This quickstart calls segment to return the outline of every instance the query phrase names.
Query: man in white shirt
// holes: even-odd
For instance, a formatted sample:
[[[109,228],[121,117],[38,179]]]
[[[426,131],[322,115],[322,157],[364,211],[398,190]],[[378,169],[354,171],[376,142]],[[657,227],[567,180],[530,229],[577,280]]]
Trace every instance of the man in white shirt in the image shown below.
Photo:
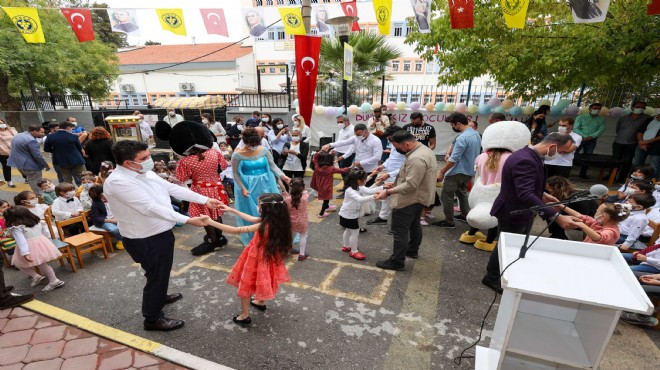
[[[559,120],[558,127],[558,132],[568,134],[573,138],[574,143],[566,154],[558,154],[552,159],[546,159],[544,163],[547,170],[547,177],[560,176],[567,178],[569,177],[573,163],[574,155],[582,140],[583,137],[573,131],[574,125],[574,119],[571,117],[564,117]]]
[[[380,172],[376,179],[377,184],[384,183],[393,183],[396,179],[401,168],[405,160],[405,154],[399,152],[393,148],[390,143],[390,151],[388,159],[383,164],[378,166],[372,173],[373,176]],[[381,200],[381,208],[378,217],[367,221],[367,225],[380,224],[386,224],[392,210],[389,197],[385,199]],[[389,141],[394,133],[404,129],[397,126],[390,126],[385,131],[386,137]]]
[[[178,123],[184,121],[184,120],[183,116],[176,113],[174,109],[167,109],[167,113],[163,119],[163,121],[167,122],[171,127],[173,127]]]
[[[361,166],[367,172],[371,172],[377,167],[383,152],[382,145],[379,138],[371,134],[365,124],[358,124],[354,126],[355,137],[349,138],[345,140],[332,143],[323,146],[322,150],[327,151],[332,148],[350,145],[348,151],[336,159],[340,161],[350,156],[355,152],[356,156],[352,166]],[[373,177],[365,186],[370,187],[375,180]]]
[[[139,123],[139,129],[140,127],[142,141],[146,143],[152,142],[154,141],[152,128],[151,127],[149,123],[144,120],[144,115],[139,113],[138,117],[140,118]]]
[[[336,118],[339,129],[337,140],[338,142],[346,140],[355,137],[354,128],[349,119],[347,115],[341,115]],[[350,144],[345,146],[339,146],[335,147],[335,149],[337,156],[345,158],[341,161],[338,164],[340,168],[350,167],[355,157],[354,153],[350,156],[345,156],[344,153],[348,151]]]
[[[171,206],[170,197],[205,205],[210,208],[218,208],[222,202],[193,192],[187,188],[173,184],[161,178],[153,171],[153,160],[145,142],[127,141],[117,142],[112,149],[116,161],[117,167],[104,183],[104,193],[109,203],[123,238],[124,247],[134,261],[141,264],[147,278],[147,282],[143,291],[142,313],[145,318],[143,329],[165,331],[178,329],[185,325],[183,321],[164,317],[162,309],[165,304],[173,303],[183,297],[180,293],[167,295],[172,264],[175,239],[172,230],[176,223],[185,223],[197,226],[205,226],[206,216],[190,218],[174,211]]]

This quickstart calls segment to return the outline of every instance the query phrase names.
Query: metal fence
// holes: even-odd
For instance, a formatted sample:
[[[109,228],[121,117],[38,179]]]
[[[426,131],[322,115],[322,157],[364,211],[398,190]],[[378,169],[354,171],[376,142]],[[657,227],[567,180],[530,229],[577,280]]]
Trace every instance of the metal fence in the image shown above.
[[[49,92],[45,93],[39,93],[37,96],[41,109],[42,110],[52,110],[76,108],[91,107],[92,103],[91,97],[87,95],[55,94]],[[32,96],[31,95],[27,95],[22,92],[21,91],[19,99],[23,110],[36,110],[37,107]]]

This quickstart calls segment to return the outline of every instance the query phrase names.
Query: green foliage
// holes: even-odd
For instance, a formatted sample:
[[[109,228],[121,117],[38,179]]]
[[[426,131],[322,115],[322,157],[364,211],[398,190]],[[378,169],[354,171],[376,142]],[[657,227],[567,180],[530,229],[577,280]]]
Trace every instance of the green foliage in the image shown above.
[[[99,40],[82,43],[78,41],[69,24],[59,10],[51,9],[39,9],[39,15],[47,43],[39,44],[27,44],[4,11],[0,15],[0,52],[3,57],[0,60],[0,94],[11,94],[15,96],[21,90],[29,90],[26,75],[30,72],[38,90],[50,89],[54,92],[64,92],[84,94],[88,93],[95,98],[102,98],[106,96],[116,78],[118,71],[114,44],[106,44]],[[65,5],[58,1],[38,2],[32,1],[28,5],[39,6],[57,7]],[[5,6],[9,5],[17,7],[26,6],[26,2],[0,0],[0,5]],[[7,105],[9,100],[3,98],[2,101]]]
[[[355,92],[363,88],[376,94],[379,90],[381,78],[384,74],[386,66],[389,60],[398,58],[402,55],[396,48],[388,44],[384,36],[371,34],[364,31],[350,34],[348,42],[353,48],[353,80],[348,82],[348,91]],[[343,46],[338,37],[324,37],[321,44],[320,61],[317,89],[339,96],[338,91],[340,91],[343,77]],[[341,99],[334,99],[333,105],[341,105]],[[360,103],[353,100],[347,104],[356,104]]]
[[[611,2],[608,16],[604,22],[592,24],[574,24],[568,1],[554,0],[535,0],[530,2],[527,15],[528,23],[524,29],[507,29],[500,6],[500,0],[476,0],[473,29],[451,30],[447,0],[434,0],[433,9],[438,11],[431,23],[431,34],[420,34],[413,20],[408,20],[415,31],[407,35],[406,43],[415,45],[415,49],[426,61],[436,61],[441,69],[448,72],[439,77],[438,84],[458,84],[465,80],[487,74],[493,76],[506,90],[527,98],[537,97],[550,93],[576,91],[583,82],[591,91],[604,91],[627,85],[632,86],[639,95],[657,94],[659,87],[660,55],[660,16],[646,16],[647,1],[631,0],[619,0]],[[440,49],[440,53],[433,55],[436,44]]]

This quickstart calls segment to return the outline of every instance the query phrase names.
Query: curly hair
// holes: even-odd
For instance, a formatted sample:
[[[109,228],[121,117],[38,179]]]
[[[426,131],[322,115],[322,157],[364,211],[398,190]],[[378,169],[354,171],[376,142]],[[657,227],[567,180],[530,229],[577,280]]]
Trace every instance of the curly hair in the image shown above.
[[[293,241],[292,232],[292,226],[288,208],[282,196],[277,193],[264,193],[257,199],[260,207],[261,219],[258,231],[262,241],[263,257],[268,260],[277,262],[281,262],[289,255],[292,248]]]
[[[293,178],[290,183],[290,189],[289,193],[291,196],[291,206],[296,209],[298,209],[305,187],[304,178]]]
[[[96,141],[101,140],[107,139],[111,139],[111,135],[110,134],[105,128],[101,127],[96,127],[91,131],[90,136],[90,140]]]
[[[259,134],[255,128],[249,127],[244,129],[241,135],[245,146],[257,146],[261,144],[261,138]]]

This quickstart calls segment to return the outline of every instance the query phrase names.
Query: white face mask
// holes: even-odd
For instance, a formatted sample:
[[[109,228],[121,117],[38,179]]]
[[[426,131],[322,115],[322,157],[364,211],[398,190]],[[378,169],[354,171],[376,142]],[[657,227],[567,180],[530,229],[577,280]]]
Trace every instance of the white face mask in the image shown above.
[[[131,161],[131,162],[141,166],[141,170],[138,170],[139,173],[143,174],[148,172],[152,170],[154,166],[154,162],[152,158],[151,157],[146,160],[142,162],[137,162]]]
[[[567,131],[567,127],[559,126],[558,128],[558,132],[561,133],[566,133]]]
[[[633,108],[633,113],[637,115],[643,114],[644,110],[643,108],[635,108],[634,110]]]
[[[38,200],[36,199],[29,199],[31,200],[27,200],[28,204],[28,205],[33,206],[37,205],[38,204]]]
[[[263,122],[269,122],[270,119],[268,117],[264,117],[260,120]]]
[[[633,174],[632,173],[630,177],[634,180],[640,180],[644,178],[642,176],[638,176]]]
[[[241,124],[237,124],[237,127],[239,130],[243,130],[244,126]]]
[[[51,192],[53,192],[55,190],[55,186],[53,185],[52,185],[46,189],[46,191]]]
[[[299,142],[301,138],[298,136],[293,136],[292,139],[293,142]]]
[[[635,192],[636,190],[630,187],[629,187],[624,190],[624,194],[629,195],[635,194]]]
[[[343,123],[339,123],[338,126],[340,130],[345,128],[345,125]]]
[[[162,178],[164,178],[164,179],[168,177],[167,173],[163,172],[161,172],[157,174]]]
[[[558,151],[556,151],[554,155],[551,156],[549,155],[550,149],[549,147],[545,156],[545,160],[548,161],[550,161],[556,159],[559,155]]]
[[[77,122],[72,122],[72,123],[74,126],[75,128],[77,126]]]
[[[0,129],[6,129],[7,127],[7,125],[5,124],[0,124]]]
[[[208,119],[204,119],[206,118],[202,119],[202,123],[207,124],[209,123]]]
[[[75,195],[75,191],[70,191],[65,194],[65,198],[69,199],[74,197]]]
[[[85,183],[81,185],[83,186],[82,187],[87,190],[88,190],[95,184],[91,183]]]
[[[285,126],[283,124],[279,124],[276,126],[278,129],[281,129]]]
[[[600,113],[600,109],[592,109],[591,111],[590,109],[590,114],[596,116],[594,115],[598,115]]]

